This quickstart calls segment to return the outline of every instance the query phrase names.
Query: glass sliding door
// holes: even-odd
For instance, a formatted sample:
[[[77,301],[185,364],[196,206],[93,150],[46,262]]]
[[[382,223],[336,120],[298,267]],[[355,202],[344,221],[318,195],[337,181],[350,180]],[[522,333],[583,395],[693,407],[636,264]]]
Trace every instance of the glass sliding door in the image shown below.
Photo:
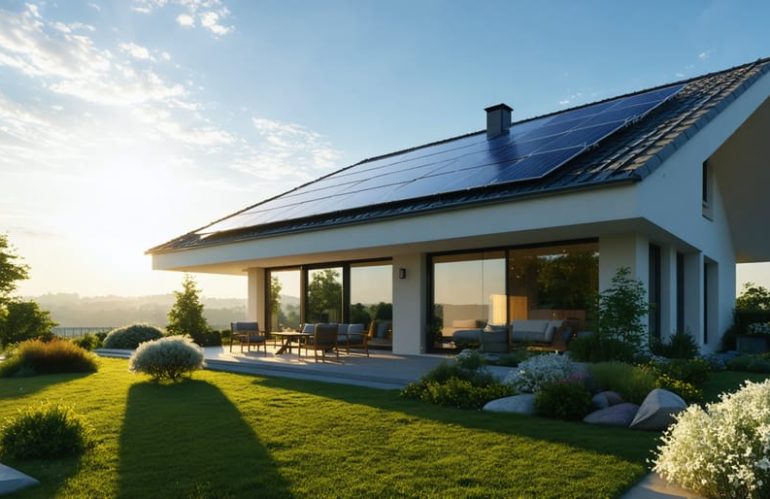
[[[291,269],[289,270],[270,270],[268,282],[269,288],[268,327],[270,331],[281,331],[285,329],[297,330],[301,322],[300,305],[300,269]]]
[[[334,267],[313,269],[307,270],[307,283],[305,309],[305,322],[312,323],[338,323],[343,321],[343,267]]]
[[[349,289],[350,297],[349,319],[350,324],[362,323],[368,331],[371,327],[372,336],[370,340],[370,345],[388,348],[392,346],[392,293],[393,271],[391,263],[373,262],[371,263],[355,263],[350,265]]]
[[[454,335],[461,331],[481,328],[488,324],[503,324],[507,323],[505,256],[505,251],[490,251],[433,257],[433,313],[430,343],[433,349],[454,348]]]
[[[572,320],[580,330],[586,327],[592,298],[598,290],[598,243],[582,243],[528,248],[512,249],[508,251],[508,295],[510,320]]]

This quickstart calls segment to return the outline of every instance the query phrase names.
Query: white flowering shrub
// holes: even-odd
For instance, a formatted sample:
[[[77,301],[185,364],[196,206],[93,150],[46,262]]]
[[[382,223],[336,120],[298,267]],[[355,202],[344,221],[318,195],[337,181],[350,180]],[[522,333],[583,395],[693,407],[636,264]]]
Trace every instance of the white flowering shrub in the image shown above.
[[[148,374],[156,380],[167,379],[175,381],[185,374],[206,366],[202,349],[187,336],[171,336],[140,344],[129,360],[129,371]]]
[[[770,379],[760,383],[747,382],[736,393],[722,394],[718,402],[707,405],[705,410],[694,404],[678,415],[677,422],[663,434],[654,465],[654,470],[667,480],[707,497],[734,498],[751,498],[770,497],[770,391]]]
[[[520,393],[534,393],[539,392],[546,384],[562,381],[566,379],[576,372],[577,368],[574,362],[565,356],[554,353],[555,354],[537,355],[523,362],[516,368],[505,378],[504,383],[511,386]]]

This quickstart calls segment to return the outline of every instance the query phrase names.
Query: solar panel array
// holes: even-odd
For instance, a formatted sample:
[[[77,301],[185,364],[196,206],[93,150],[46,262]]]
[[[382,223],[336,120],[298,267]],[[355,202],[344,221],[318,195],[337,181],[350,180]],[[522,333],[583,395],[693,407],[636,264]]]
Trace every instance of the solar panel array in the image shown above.
[[[343,211],[378,204],[407,200],[489,186],[538,179],[544,177],[605,138],[631,123],[636,122],[682,89],[684,85],[675,85],[607,101],[552,115],[512,124],[508,133],[490,139],[481,133],[372,160],[350,167],[264,202],[213,224],[199,231],[201,235]]]

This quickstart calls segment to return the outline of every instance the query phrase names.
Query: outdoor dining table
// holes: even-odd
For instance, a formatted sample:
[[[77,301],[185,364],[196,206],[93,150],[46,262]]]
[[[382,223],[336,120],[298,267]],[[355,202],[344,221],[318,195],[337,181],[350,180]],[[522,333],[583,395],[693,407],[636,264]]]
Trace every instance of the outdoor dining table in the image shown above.
[[[303,338],[307,338],[312,336],[313,334],[295,331],[282,331],[280,332],[270,332],[271,336],[280,338],[282,343],[280,347],[276,352],[276,355],[285,353],[287,349],[291,354],[292,341],[296,339],[297,340],[298,358],[301,353],[301,343]]]

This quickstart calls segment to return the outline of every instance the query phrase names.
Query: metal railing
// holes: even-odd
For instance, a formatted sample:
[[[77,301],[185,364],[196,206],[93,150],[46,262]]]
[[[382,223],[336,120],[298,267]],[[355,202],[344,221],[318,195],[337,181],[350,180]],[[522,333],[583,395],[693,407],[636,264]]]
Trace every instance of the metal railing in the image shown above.
[[[63,327],[57,326],[52,329],[53,334],[60,337],[78,337],[83,336],[88,333],[94,334],[100,332],[107,332],[115,328],[114,326],[94,327]]]

